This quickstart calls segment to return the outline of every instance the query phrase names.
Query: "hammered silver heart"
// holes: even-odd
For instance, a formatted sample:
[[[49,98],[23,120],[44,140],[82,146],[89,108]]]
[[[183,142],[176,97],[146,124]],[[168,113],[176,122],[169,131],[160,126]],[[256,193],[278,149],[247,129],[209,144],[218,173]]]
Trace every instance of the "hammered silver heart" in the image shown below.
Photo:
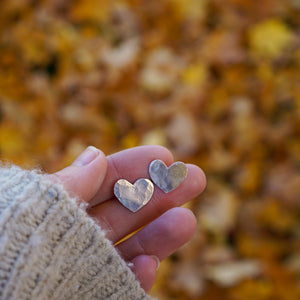
[[[124,206],[128,209],[133,212],[137,211],[147,204],[151,198],[154,190],[154,185],[150,180],[142,178],[143,179],[139,179],[133,184],[124,179],[121,179],[116,182],[114,188],[114,193],[123,206]]]
[[[186,165],[182,162],[175,162],[169,167],[166,166],[163,161],[159,160],[155,160],[150,163],[149,169],[149,173],[152,180],[156,185],[166,193],[170,192],[179,186],[187,176],[187,169]]]

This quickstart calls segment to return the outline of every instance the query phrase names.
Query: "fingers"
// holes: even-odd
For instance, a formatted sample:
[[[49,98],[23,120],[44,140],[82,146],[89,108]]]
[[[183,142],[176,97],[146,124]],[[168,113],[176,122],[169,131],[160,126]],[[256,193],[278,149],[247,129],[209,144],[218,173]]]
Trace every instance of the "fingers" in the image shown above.
[[[102,204],[95,207],[89,211],[90,215],[98,219],[101,226],[107,233],[107,237],[113,242],[115,243],[129,234],[155,219],[169,209],[176,206],[180,206],[200,194],[205,187],[206,181],[204,173],[201,169],[194,165],[187,164],[188,170],[187,176],[180,186],[171,192],[166,194],[157,187],[156,186],[152,197],[148,204],[136,213],[131,212],[120,204],[118,200],[114,199],[107,201]]]
[[[148,255],[141,255],[136,257],[131,261],[133,265],[132,268],[131,268],[137,279],[140,283],[141,287],[148,293],[153,285],[156,277],[156,273],[159,263],[158,259]]]
[[[130,260],[135,257],[141,255],[153,255],[159,258],[160,261],[166,258],[180,247],[191,239],[195,231],[196,225],[196,220],[194,214],[189,210],[185,208],[178,208],[178,207],[169,210],[161,216],[128,239],[121,243],[116,247],[121,255],[125,260]]]
[[[78,197],[83,200],[87,202],[94,196],[101,185],[104,179],[106,173],[107,165],[107,161],[105,156],[103,152],[98,149],[94,147],[90,146],[83,152],[79,155],[72,165],[67,167],[60,171],[50,175],[46,175],[48,179],[54,182],[63,184],[64,188],[69,192],[70,196]]]
[[[117,180],[122,178],[127,180],[132,183],[141,178],[149,178],[148,170],[150,162],[155,159],[160,159],[167,164],[171,164],[173,161],[173,157],[170,151],[163,147],[155,145],[149,146],[142,146],[129,149],[118,152],[107,157],[108,164],[107,171],[105,178],[101,187],[96,195],[89,201],[90,207],[92,207],[113,197],[113,189],[114,185]]]

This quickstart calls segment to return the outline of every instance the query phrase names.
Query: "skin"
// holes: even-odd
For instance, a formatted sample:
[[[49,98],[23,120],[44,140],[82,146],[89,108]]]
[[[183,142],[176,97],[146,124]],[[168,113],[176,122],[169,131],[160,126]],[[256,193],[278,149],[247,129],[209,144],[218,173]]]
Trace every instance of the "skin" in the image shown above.
[[[74,161],[72,165],[49,176],[50,181],[62,183],[71,196],[76,196],[88,203],[87,211],[90,216],[98,221],[101,227],[106,233],[107,238],[111,240],[123,258],[130,263],[132,269],[144,290],[149,292],[155,281],[158,264],[155,256],[161,261],[167,257],[191,239],[196,227],[196,219],[191,211],[180,206],[197,196],[204,190],[206,183],[205,175],[199,167],[187,163],[188,175],[178,188],[167,194],[162,191],[156,186],[152,197],[148,204],[134,214],[120,204],[113,194],[113,186],[117,180],[123,178],[133,183],[140,178],[149,178],[148,169],[150,163],[155,159],[160,159],[168,166],[174,162],[171,152],[166,148],[159,146],[141,146],[118,152],[106,157],[102,151],[93,147],[89,147]],[[120,240],[143,227],[142,229],[124,241]]]

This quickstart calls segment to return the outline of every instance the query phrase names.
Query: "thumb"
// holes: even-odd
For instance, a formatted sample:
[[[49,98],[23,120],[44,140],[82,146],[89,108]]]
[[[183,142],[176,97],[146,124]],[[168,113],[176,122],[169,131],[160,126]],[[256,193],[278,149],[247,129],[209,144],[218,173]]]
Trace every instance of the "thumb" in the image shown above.
[[[48,179],[52,181],[57,183],[61,183],[71,196],[75,196],[87,202],[95,195],[102,183],[106,174],[107,166],[107,162],[105,154],[101,151],[93,146],[89,146],[79,155],[71,165],[53,174],[48,175]]]

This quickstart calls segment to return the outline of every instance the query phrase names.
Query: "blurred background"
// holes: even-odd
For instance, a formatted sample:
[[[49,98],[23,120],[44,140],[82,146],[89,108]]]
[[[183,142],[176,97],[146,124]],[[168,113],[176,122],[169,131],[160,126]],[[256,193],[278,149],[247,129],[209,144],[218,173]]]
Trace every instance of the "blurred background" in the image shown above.
[[[177,160],[194,163],[203,168],[207,175],[208,185],[203,195],[188,204],[198,218],[199,226],[193,240],[161,265],[152,294],[162,299],[291,300],[300,298],[300,65],[300,0],[227,0],[162,0],[158,1],[136,0],[113,1],[99,0],[1,0],[0,23],[0,150],[1,160],[27,167],[40,167],[49,173],[65,167],[88,145],[95,145],[108,154],[127,148],[147,144],[161,144],[172,150]]]

